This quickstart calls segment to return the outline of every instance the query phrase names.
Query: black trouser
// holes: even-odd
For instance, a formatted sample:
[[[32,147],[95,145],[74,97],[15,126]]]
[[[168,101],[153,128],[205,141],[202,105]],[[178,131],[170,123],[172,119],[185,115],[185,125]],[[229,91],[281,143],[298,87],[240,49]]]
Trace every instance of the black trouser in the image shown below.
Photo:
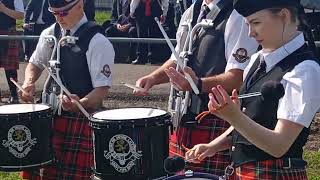
[[[137,28],[134,26],[130,27],[128,31],[125,32],[121,31],[120,31],[113,25],[107,28],[105,32],[107,37],[123,37],[136,38],[137,36]],[[136,58],[137,48],[137,43],[130,42],[129,59],[130,62],[134,60]]]
[[[48,27],[50,25],[42,24],[33,24],[30,29],[24,29],[24,35],[40,35],[42,31]],[[26,40],[25,43],[25,55],[29,58],[30,58],[32,54],[36,47],[38,41],[36,40]]]
[[[149,17],[144,16],[146,17],[139,17],[136,18],[137,34],[139,38],[159,38],[160,36],[160,31],[157,24],[156,23],[153,16],[147,16]],[[139,57],[139,60],[146,62],[147,60],[147,55],[151,60],[152,58],[152,53],[156,51],[157,48],[158,47],[153,44],[139,43],[138,46],[137,56]]]
[[[10,91],[11,96],[16,98],[18,96],[17,93],[17,89],[15,85],[11,82],[10,78],[14,79],[17,83],[17,70],[6,70],[5,68],[5,73],[8,84]]]

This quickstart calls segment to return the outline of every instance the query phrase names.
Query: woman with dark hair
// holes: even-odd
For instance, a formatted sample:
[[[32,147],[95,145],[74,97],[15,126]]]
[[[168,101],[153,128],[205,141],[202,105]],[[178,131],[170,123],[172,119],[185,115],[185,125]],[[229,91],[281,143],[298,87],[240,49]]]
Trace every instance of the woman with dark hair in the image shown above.
[[[293,0],[234,0],[234,8],[245,17],[249,28],[249,35],[257,40],[262,49],[251,57],[251,61],[244,73],[244,82],[238,94],[244,94],[261,91],[262,95],[239,100],[237,91],[233,90],[231,98],[226,92],[222,86],[213,87],[209,99],[208,108],[211,113],[229,122],[232,126],[223,134],[208,144],[199,144],[193,147],[186,155],[187,159],[202,159],[213,156],[216,152],[227,149],[232,150],[232,164],[236,169],[234,175],[241,180],[257,179],[272,180],[296,179],[303,180],[307,179],[306,170],[306,162],[302,159],[303,149],[308,137],[310,125],[316,113],[320,107],[320,86],[314,83],[320,81],[320,67],[312,52],[306,44],[303,34],[297,30],[298,24],[298,3]]]

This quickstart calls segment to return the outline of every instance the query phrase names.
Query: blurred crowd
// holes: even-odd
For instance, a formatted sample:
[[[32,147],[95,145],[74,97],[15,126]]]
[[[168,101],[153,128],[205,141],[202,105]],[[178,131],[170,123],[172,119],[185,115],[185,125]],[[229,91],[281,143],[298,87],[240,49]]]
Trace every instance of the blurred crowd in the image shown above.
[[[196,0],[112,0],[111,19],[104,22],[101,29],[107,37],[151,38],[162,38],[162,35],[154,19],[155,17],[159,18],[161,24],[169,37],[175,39],[175,35],[183,12]],[[16,30],[16,20],[20,19],[24,20],[23,29],[25,35],[40,35],[41,32],[55,22],[54,16],[48,9],[48,0],[29,0],[28,4],[24,7],[23,0],[0,0],[0,35],[14,35],[18,34]],[[116,51],[120,48],[121,52],[115,55],[124,54],[125,63],[138,64],[152,63],[153,64],[161,64],[170,56],[171,52],[166,44],[156,44],[138,43],[131,41],[123,46],[115,47]],[[16,87],[10,82],[10,78],[17,79],[17,75],[18,63],[21,58],[21,52],[19,55],[19,41],[15,40],[6,41],[2,40],[0,42],[1,49],[0,50],[0,68],[4,68],[11,94],[10,102],[18,102]],[[316,40],[320,40],[320,35],[319,10],[309,10],[306,15],[312,32],[308,35],[313,37]],[[95,0],[85,0],[84,9],[88,20],[95,21]],[[36,46],[37,41],[24,41],[24,53],[22,53],[26,61],[29,59]],[[313,7],[318,4],[318,0],[311,1],[307,0],[302,0],[306,7]]]

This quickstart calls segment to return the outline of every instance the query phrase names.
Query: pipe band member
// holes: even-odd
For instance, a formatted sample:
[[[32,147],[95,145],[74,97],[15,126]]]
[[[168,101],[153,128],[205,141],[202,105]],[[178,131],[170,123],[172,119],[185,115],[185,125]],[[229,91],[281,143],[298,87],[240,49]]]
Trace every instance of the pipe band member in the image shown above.
[[[200,112],[208,110],[208,93],[213,85],[221,84],[231,92],[234,88],[238,89],[242,82],[242,74],[249,61],[249,56],[257,50],[258,45],[256,41],[248,36],[248,28],[244,21],[244,17],[232,8],[232,1],[228,0],[205,0],[201,1],[196,1],[183,15],[177,33],[177,41],[176,50],[179,55],[183,50],[184,44],[189,42],[186,37],[189,29],[182,25],[190,21],[193,27],[203,19],[208,19],[213,20],[215,26],[208,28],[201,28],[199,32],[193,39],[192,56],[188,57],[189,61],[185,69],[191,76],[202,92],[198,95],[191,93],[191,103],[176,130],[170,138],[170,156],[178,155],[184,156],[188,148],[200,143],[207,143],[219,136],[230,126],[229,123],[213,115],[207,117],[199,123],[194,119]],[[140,91],[133,92],[140,95],[145,95],[151,87],[159,84],[171,82],[176,87],[178,91],[192,91],[190,86],[184,75],[175,70],[175,62],[176,58],[172,55],[169,60],[158,69],[151,73],[137,80],[136,85],[144,89]],[[199,172],[209,172],[218,175],[222,175],[226,166],[230,163],[230,154],[227,150],[216,154],[216,156],[204,160],[199,164],[189,163],[186,168]],[[237,27],[236,32],[233,27]]]
[[[10,97],[8,103],[19,103],[18,95],[16,86],[10,81],[10,78],[13,78],[16,82],[18,78],[17,70],[19,69],[19,41],[15,40],[0,40],[0,68],[4,68],[6,77],[10,92]],[[24,15],[24,9],[22,0],[2,0],[0,3],[0,35],[17,35],[16,28],[16,19],[23,19]],[[1,92],[0,97],[1,98]]]
[[[209,99],[208,107],[211,113],[223,119],[233,125],[224,134],[207,144],[200,144],[195,146],[187,154],[187,158],[196,157],[201,160],[206,157],[212,156],[219,151],[230,148],[232,152],[232,160],[236,169],[235,175],[237,179],[262,179],[267,180],[276,179],[280,180],[289,179],[307,180],[306,163],[303,159],[303,149],[308,137],[311,123],[320,106],[320,87],[313,82],[320,82],[320,69],[319,62],[305,43],[304,34],[297,30],[298,22],[297,8],[299,5],[297,1],[289,0],[234,0],[234,8],[244,16],[249,27],[249,35],[257,40],[262,49],[251,57],[250,63],[244,74],[244,82],[240,90],[240,94],[260,91],[269,82],[279,83],[281,88],[267,87],[265,95],[242,99],[240,103],[237,98],[231,98],[223,87],[219,85],[213,87]],[[238,93],[234,89],[232,96],[237,97]]]
[[[62,111],[61,115],[56,115],[53,121],[52,138],[51,140],[55,159],[52,164],[33,170],[24,173],[24,178],[31,179],[67,179],[88,180],[92,174],[93,160],[92,134],[88,119],[80,113],[74,101],[78,101],[89,113],[96,111],[100,108],[105,97],[112,82],[112,68],[115,54],[112,45],[103,34],[99,33],[100,29],[94,22],[88,21],[83,9],[83,0],[49,0],[49,9],[56,19],[56,23],[46,29],[41,33],[40,38],[35,51],[31,57],[25,71],[25,79],[22,87],[29,93],[27,94],[21,93],[22,99],[29,102],[35,92],[35,83],[38,79],[43,69],[42,64],[48,65],[53,49],[52,44],[45,41],[45,36],[49,35],[53,35],[58,39],[67,35],[74,36],[79,38],[75,44],[65,44],[61,46],[59,72],[63,85],[71,92],[73,101],[64,94],[62,98]]]

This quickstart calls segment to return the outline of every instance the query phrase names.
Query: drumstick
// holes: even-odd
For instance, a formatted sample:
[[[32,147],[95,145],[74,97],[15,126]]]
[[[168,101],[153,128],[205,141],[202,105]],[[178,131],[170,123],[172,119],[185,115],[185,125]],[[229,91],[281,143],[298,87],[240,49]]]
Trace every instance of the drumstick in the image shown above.
[[[165,31],[160,23],[159,19],[156,17],[154,18],[158,26],[166,41],[169,47],[176,59],[177,64],[182,70],[184,66],[183,62],[179,56],[170,40]],[[194,93],[198,95],[199,94],[199,90],[197,86],[191,77],[188,73],[183,71],[184,74],[186,79],[189,83]]]
[[[89,114],[80,103],[76,100],[72,98],[71,98],[71,94],[65,86],[61,83],[59,81],[44,64],[43,66],[48,73],[55,81],[66,94],[70,99],[73,99],[75,103],[81,112],[89,119],[90,119],[90,115]]]
[[[120,83],[125,86],[134,90],[137,90],[144,91],[144,89],[140,87],[127,83],[123,82]]]
[[[23,86],[21,86],[12,78],[10,78],[10,81],[20,90],[25,94],[29,95],[30,94],[21,87]]]
[[[261,92],[252,92],[254,93],[250,93],[239,95],[238,97],[234,96],[231,96],[231,99],[237,99],[235,98],[241,99],[253,97],[257,96],[261,96],[262,95]]]

